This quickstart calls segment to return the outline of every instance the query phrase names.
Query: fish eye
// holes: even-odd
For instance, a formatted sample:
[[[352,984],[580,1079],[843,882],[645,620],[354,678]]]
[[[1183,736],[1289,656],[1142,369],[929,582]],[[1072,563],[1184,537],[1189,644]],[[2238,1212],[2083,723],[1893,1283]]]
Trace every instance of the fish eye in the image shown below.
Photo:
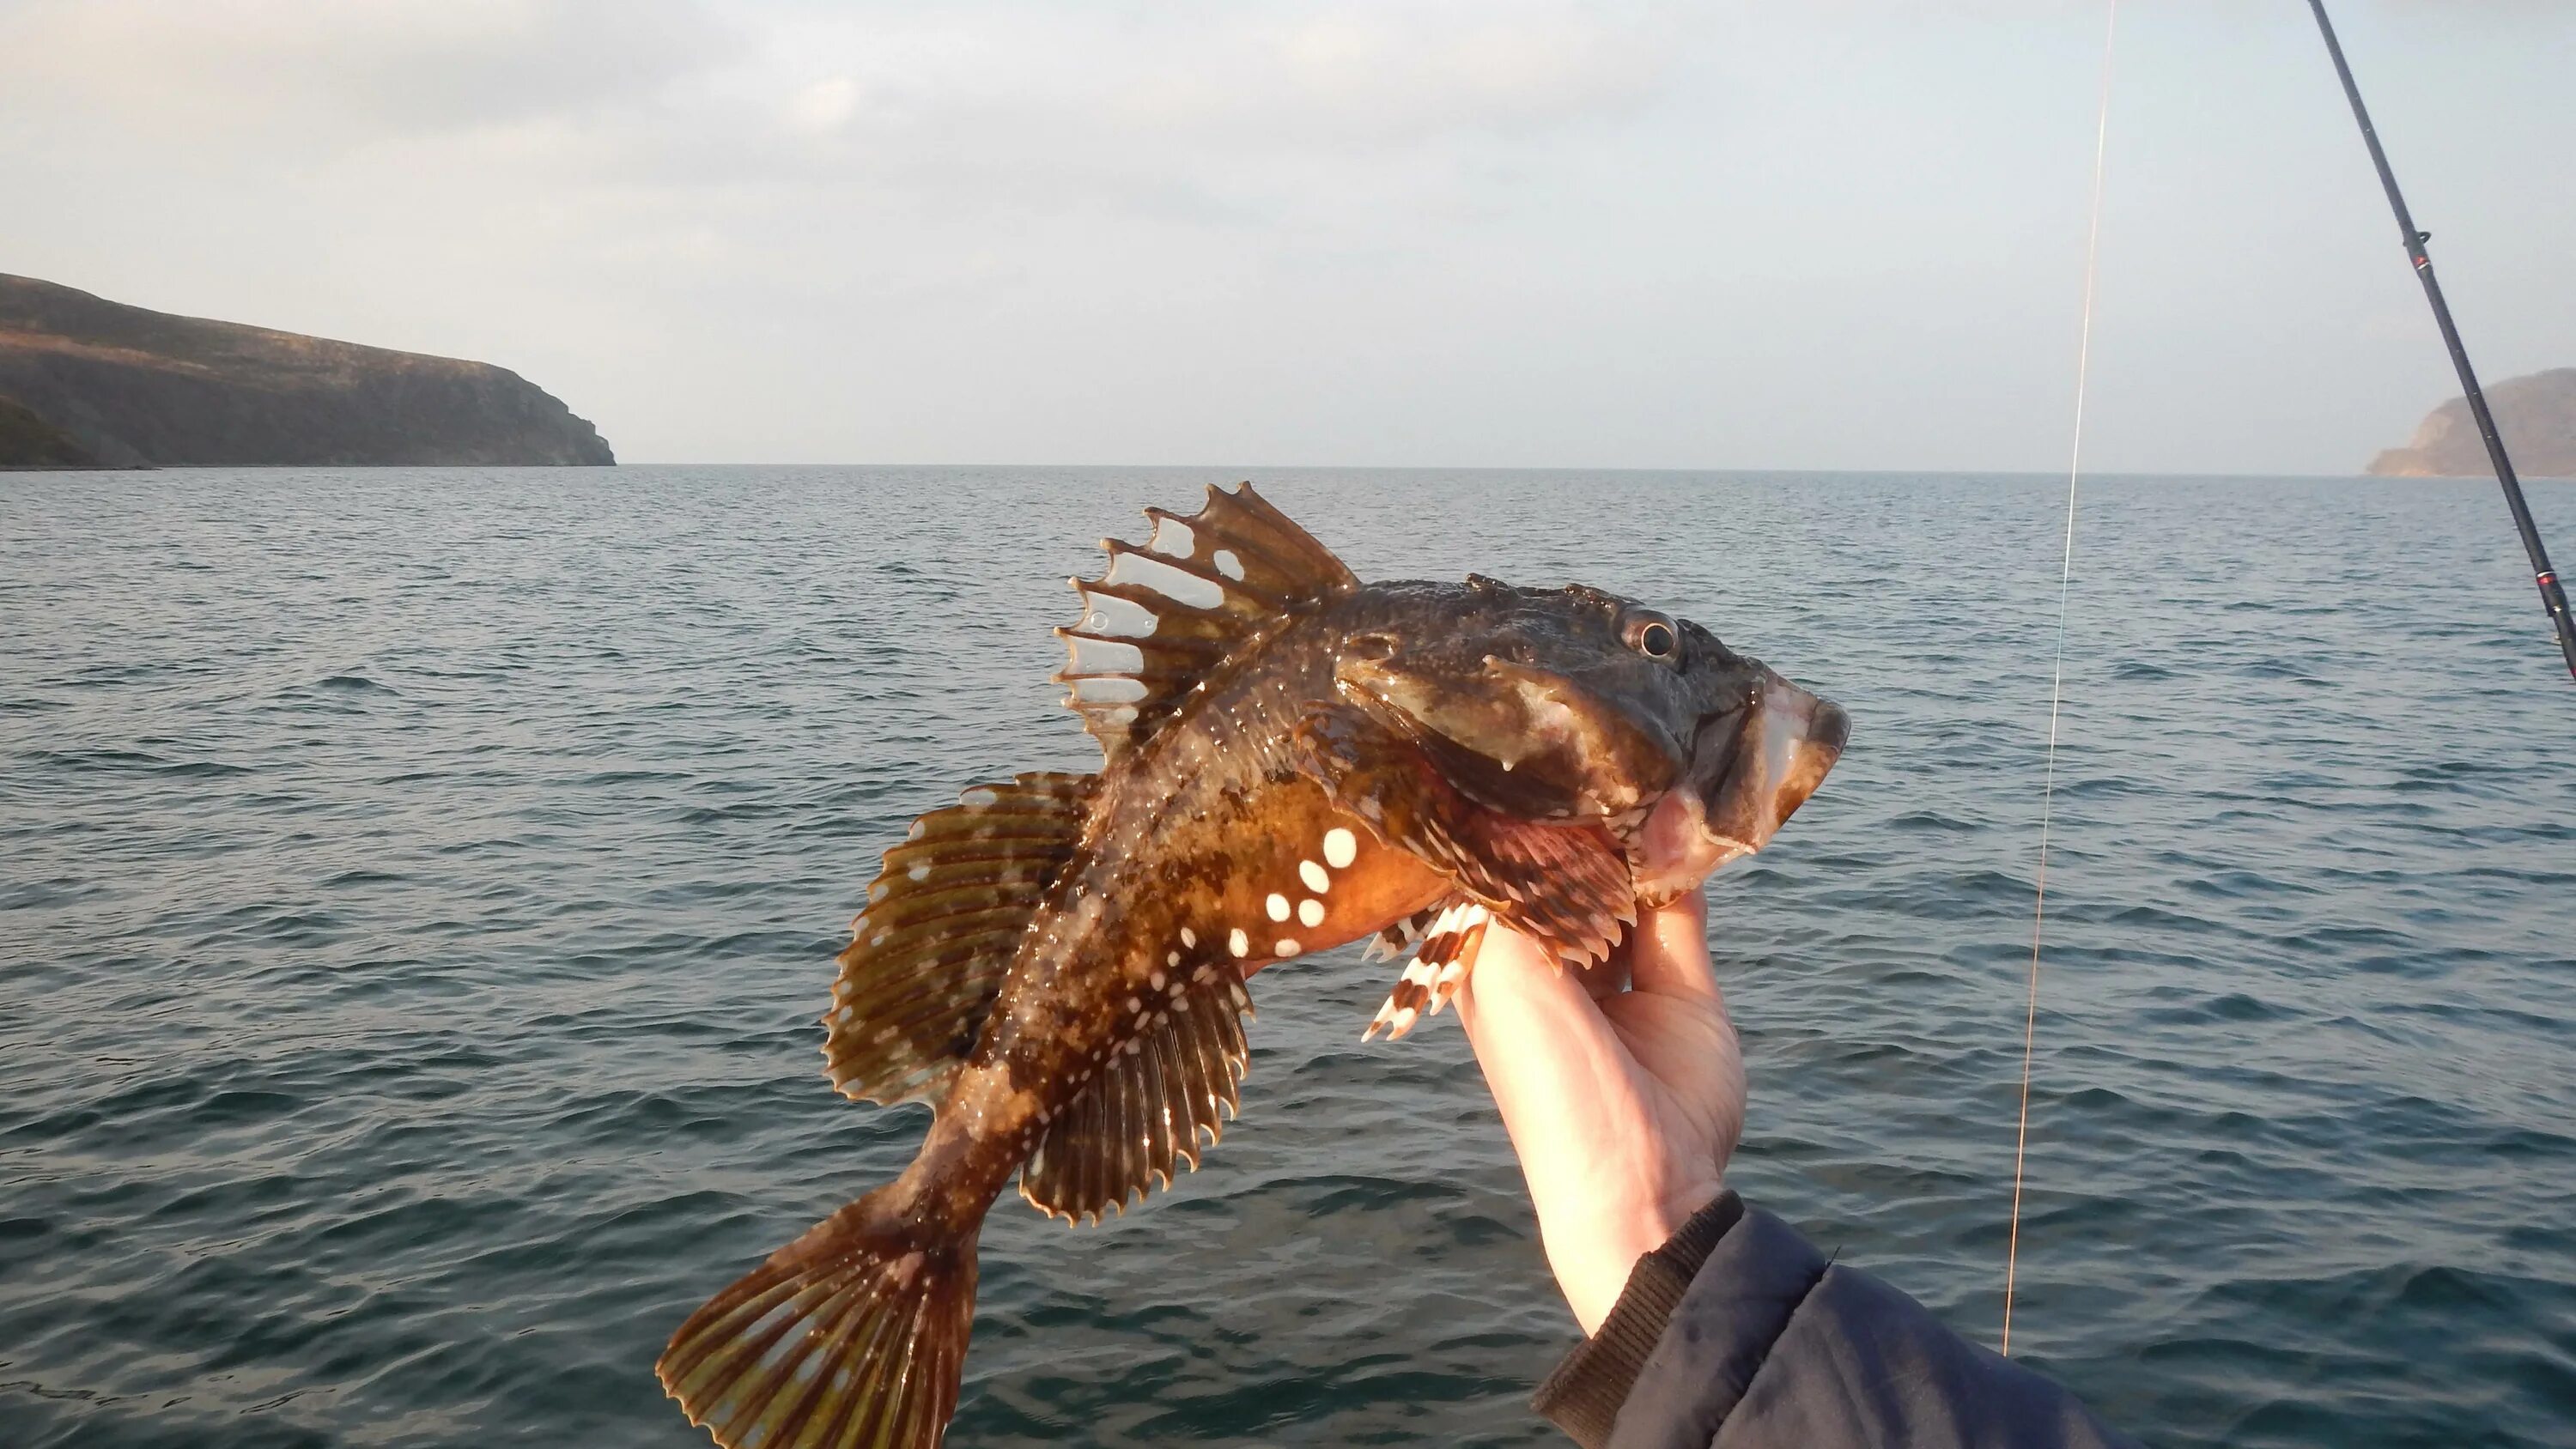
[[[1640,611],[1630,617],[1622,630],[1628,647],[1650,658],[1668,660],[1674,657],[1678,648],[1678,634],[1671,620],[1660,615]]]

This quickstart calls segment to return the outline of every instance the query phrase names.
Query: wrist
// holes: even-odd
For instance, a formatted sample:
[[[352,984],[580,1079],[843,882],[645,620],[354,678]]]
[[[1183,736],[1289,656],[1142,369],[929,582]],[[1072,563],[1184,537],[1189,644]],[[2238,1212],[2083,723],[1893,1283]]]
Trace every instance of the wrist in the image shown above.
[[[1670,1243],[1681,1229],[1724,1192],[1722,1181],[1714,1174],[1649,1196],[1642,1195],[1615,1206],[1575,1214],[1541,1214],[1543,1241],[1553,1273],[1584,1334],[1596,1334],[1622,1294],[1641,1259]]]
[[[1606,1444],[1629,1392],[1706,1261],[1744,1215],[1742,1202],[1723,1190],[1701,1210],[1691,1215],[1666,1241],[1638,1259],[1607,1314],[1541,1387],[1533,1405],[1587,1449]]]

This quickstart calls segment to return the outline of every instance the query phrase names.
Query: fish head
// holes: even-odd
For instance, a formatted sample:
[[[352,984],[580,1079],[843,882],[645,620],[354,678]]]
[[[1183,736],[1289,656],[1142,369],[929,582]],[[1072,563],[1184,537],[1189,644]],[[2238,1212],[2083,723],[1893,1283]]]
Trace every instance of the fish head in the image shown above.
[[[1472,577],[1462,591],[1424,609],[1398,610],[1386,626],[1355,632],[1337,653],[1334,683],[1344,698],[1411,740],[1457,791],[1491,809],[1534,822],[1601,822],[1630,845],[1643,895],[1681,890],[1725,861],[1761,848],[1820,784],[1848,739],[1848,715],[1838,706],[1728,647],[1706,627],[1583,585],[1536,591]]]

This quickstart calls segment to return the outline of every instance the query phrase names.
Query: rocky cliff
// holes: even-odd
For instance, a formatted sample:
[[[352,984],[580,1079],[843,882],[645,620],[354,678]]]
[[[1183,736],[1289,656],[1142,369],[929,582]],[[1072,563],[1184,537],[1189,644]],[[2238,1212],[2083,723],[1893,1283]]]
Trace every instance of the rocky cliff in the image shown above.
[[[0,397],[0,468],[85,468],[98,466],[98,460],[72,438],[29,409],[5,397]]]
[[[614,463],[608,443],[562,402],[512,372],[487,364],[394,351],[130,307],[49,282],[0,274],[0,400],[31,416],[14,425],[0,415],[0,464],[60,464],[63,444],[106,465],[160,464],[537,465]],[[12,457],[13,446],[48,449],[47,456]]]
[[[2484,389],[2516,471],[2527,477],[2576,478],[2576,368],[2561,368],[2499,382]],[[2379,453],[2367,470],[2373,475],[2426,477],[2493,476],[2491,465],[2464,398],[2456,398],[2439,406],[2425,419],[2408,446]]]

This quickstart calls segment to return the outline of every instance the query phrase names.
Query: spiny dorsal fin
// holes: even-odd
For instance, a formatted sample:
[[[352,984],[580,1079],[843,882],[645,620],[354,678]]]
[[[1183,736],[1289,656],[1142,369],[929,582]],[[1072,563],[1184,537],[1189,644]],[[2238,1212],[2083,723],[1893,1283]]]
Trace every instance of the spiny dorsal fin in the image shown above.
[[[1022,1196],[1050,1215],[1091,1222],[1170,1181],[1178,1164],[1196,1168],[1203,1148],[1218,1141],[1224,1121],[1237,1113],[1249,1053],[1240,1017],[1250,1011],[1250,999],[1237,968],[1231,962],[1198,967],[1187,979],[1171,982],[1161,1004],[1144,1003],[1155,1019],[1102,1067],[1100,1077],[1057,1118],[1021,1171]]]
[[[1105,539],[1109,563],[1100,579],[1071,581],[1084,597],[1085,611],[1077,625],[1053,631],[1068,645],[1068,664],[1053,677],[1070,688],[1066,705],[1080,713],[1110,759],[1150,734],[1207,675],[1263,630],[1307,608],[1358,588],[1358,580],[1332,553],[1255,492],[1247,481],[1232,494],[1211,485],[1203,510],[1187,519],[1153,507],[1145,511],[1154,524],[1149,547]]]
[[[869,888],[869,904],[852,923],[853,940],[840,956],[824,1050],[834,1084],[848,1097],[885,1103],[938,1099],[979,1033],[1027,922],[1077,843],[1097,776],[1034,772],[962,792],[960,804],[920,816],[905,842],[885,852],[882,871]]]

